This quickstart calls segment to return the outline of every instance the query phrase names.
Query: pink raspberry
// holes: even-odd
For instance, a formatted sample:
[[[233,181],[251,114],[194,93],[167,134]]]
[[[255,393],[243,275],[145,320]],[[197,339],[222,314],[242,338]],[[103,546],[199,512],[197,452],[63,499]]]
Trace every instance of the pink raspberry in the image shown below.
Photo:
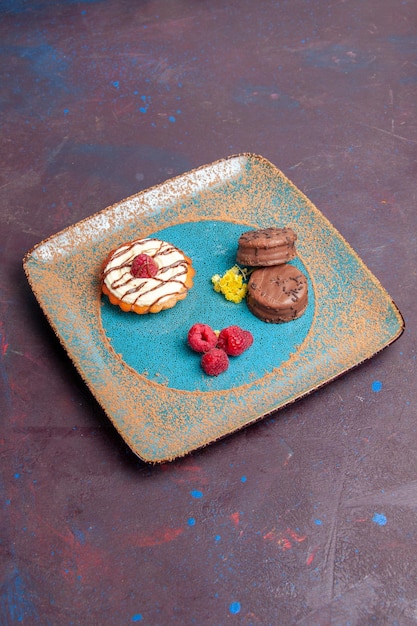
[[[189,345],[194,351],[199,352],[206,352],[215,347],[217,343],[217,334],[213,331],[209,325],[201,323],[196,323],[189,330],[187,339]]]
[[[227,370],[229,364],[229,360],[227,355],[225,351],[221,349],[217,348],[213,348],[205,353],[203,355],[201,359],[201,366],[204,371],[207,375],[213,376],[217,376],[221,373]]]
[[[136,278],[151,278],[155,276],[158,271],[158,267],[154,259],[150,256],[144,253],[141,253],[135,257],[132,263],[130,271],[132,275]]]
[[[224,350],[229,356],[237,356],[241,354],[251,346],[253,342],[253,337],[250,331],[244,330],[237,325],[233,325],[223,329],[220,333],[218,338],[217,347]]]

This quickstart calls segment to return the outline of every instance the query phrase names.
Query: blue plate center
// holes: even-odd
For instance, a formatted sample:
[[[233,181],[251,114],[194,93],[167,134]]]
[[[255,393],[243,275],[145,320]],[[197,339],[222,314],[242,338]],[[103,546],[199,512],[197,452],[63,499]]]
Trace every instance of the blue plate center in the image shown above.
[[[223,274],[235,264],[237,242],[240,235],[249,228],[245,225],[213,220],[180,224],[160,230],[150,235],[174,244],[191,258],[196,272],[193,287],[184,300],[177,303],[175,307],[156,314],[138,315],[134,313],[124,313],[116,306],[111,305],[106,296],[102,298],[101,317],[103,329],[115,352],[133,369],[150,380],[172,388],[190,391],[219,391],[254,382],[281,365],[294,354],[309,332],[314,314],[314,292],[306,269],[298,256],[292,263],[306,275],[309,285],[309,302],[306,312],[298,319],[287,323],[268,324],[258,319],[248,309],[244,300],[239,304],[231,303],[213,289],[211,278],[214,274]],[[200,356],[187,346],[188,329],[196,322],[206,323],[216,330],[235,324],[252,332],[255,341],[250,349],[238,357],[231,357],[228,370],[217,377],[207,376],[201,369]]]

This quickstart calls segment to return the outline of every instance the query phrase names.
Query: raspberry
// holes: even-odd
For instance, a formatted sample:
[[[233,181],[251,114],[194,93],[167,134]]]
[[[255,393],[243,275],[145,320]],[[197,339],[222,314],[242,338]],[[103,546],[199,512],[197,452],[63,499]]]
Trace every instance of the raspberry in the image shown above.
[[[158,267],[154,259],[150,256],[144,253],[141,253],[135,257],[132,263],[130,271],[132,275],[136,278],[151,278],[155,276],[158,271]]]
[[[206,352],[215,347],[217,343],[217,334],[213,331],[209,325],[201,323],[195,323],[190,329],[188,333],[188,344],[194,351],[199,352]]]
[[[213,348],[205,353],[203,355],[201,359],[201,366],[206,374],[212,376],[216,376],[223,372],[227,370],[229,364],[229,360],[227,355],[225,351],[221,349],[217,348]]]
[[[223,329],[220,333],[218,339],[217,347],[224,350],[229,356],[237,356],[241,354],[253,344],[253,337],[250,331],[244,330],[237,325],[233,325]]]

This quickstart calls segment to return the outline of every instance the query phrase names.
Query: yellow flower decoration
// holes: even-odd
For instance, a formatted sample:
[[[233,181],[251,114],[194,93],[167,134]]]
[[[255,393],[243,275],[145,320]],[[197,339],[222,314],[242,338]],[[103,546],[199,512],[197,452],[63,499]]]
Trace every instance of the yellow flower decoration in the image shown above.
[[[239,304],[245,297],[247,292],[247,286],[246,281],[247,271],[235,265],[222,276],[218,274],[214,275],[211,280],[215,291],[223,294],[226,300]]]

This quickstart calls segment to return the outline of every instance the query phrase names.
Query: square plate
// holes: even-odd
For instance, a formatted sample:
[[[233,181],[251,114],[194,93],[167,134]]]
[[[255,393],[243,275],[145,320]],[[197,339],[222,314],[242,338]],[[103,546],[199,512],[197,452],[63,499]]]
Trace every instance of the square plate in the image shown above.
[[[131,197],[73,225],[35,246],[24,258],[24,268],[31,287],[49,321],[80,374],[123,438],[138,456],[148,462],[163,462],[179,457],[242,428],[313,391],[378,353],[400,336],[404,328],[403,318],[384,288],[328,220],[275,166],[259,155],[241,154],[201,167]],[[234,264],[238,237],[245,229],[290,226],[298,233],[296,263],[307,276],[309,284],[309,306],[301,318],[285,324],[265,324],[250,314],[244,301],[238,305],[228,302],[212,289],[211,276],[225,271]],[[160,314],[139,315],[122,312],[101,296],[98,278],[101,264],[109,251],[124,242],[152,235],[171,242],[191,257],[196,271],[195,282],[186,299]],[[196,322],[205,322],[217,329],[237,323],[254,334],[254,344],[245,354],[231,359],[229,370],[218,377],[206,377],[199,365],[199,357],[186,346],[187,330]]]

